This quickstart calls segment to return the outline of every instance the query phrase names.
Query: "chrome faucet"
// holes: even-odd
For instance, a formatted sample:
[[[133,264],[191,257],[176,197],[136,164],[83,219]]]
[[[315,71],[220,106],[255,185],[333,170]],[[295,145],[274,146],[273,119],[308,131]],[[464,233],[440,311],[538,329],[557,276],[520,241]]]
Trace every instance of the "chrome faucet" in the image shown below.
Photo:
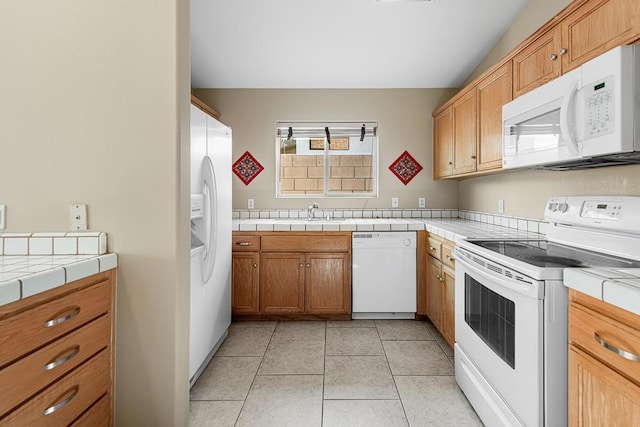
[[[313,202],[315,203],[311,203],[308,205],[308,209],[307,216],[308,220],[313,220],[314,218],[315,209],[319,208],[319,207],[318,203]]]

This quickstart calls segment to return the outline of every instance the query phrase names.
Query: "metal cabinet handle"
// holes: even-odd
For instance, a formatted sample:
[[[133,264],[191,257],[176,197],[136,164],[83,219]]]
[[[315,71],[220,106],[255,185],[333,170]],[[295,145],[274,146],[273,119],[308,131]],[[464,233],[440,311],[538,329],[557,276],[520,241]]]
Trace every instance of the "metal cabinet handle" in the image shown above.
[[[437,249],[435,247],[431,246],[429,247],[431,251],[435,251]]]
[[[310,263],[307,263],[306,266],[308,268],[312,267],[311,266]]]
[[[475,155],[471,155],[471,159],[476,159],[477,156]]]
[[[452,165],[453,164],[450,160],[448,163],[448,165]]]
[[[300,263],[299,266],[299,268],[304,268],[304,264],[302,263]]]
[[[69,395],[64,399],[58,403],[49,407],[43,411],[43,415],[47,416],[55,412],[63,407],[76,397],[79,391],[80,386],[76,385],[71,389]]]
[[[553,61],[555,61],[556,60],[558,56],[555,54],[551,54],[550,56],[550,60]]]
[[[565,48],[561,48],[559,52],[560,55],[563,55],[567,53],[567,49]]]
[[[258,266],[258,264],[257,263],[253,263],[253,268],[257,268]]]
[[[47,371],[51,370],[65,363],[70,360],[78,354],[80,350],[80,346],[76,345],[75,347],[72,347],[71,351],[66,355],[44,365],[44,370]],[[69,351],[69,349],[55,356],[57,357]]]
[[[626,351],[618,348],[608,343],[601,338],[597,332],[594,332],[594,338],[597,343],[608,350],[628,360],[636,362],[640,362],[640,356]]]
[[[242,246],[249,246],[253,244],[250,242],[236,242],[237,245]]]
[[[46,321],[44,324],[45,327],[51,327],[65,322],[73,318],[79,314],[80,312],[80,307],[76,307],[72,309],[67,309],[64,311],[72,310],[71,312],[65,315]]]
[[[455,261],[455,258],[451,257],[450,255],[446,255],[446,259],[451,261]]]

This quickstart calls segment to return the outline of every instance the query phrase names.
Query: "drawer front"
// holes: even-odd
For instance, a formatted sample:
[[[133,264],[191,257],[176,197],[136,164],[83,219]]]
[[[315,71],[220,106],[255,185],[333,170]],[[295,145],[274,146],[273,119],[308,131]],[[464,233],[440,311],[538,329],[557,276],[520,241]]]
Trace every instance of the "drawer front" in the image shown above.
[[[232,235],[232,251],[236,252],[239,251],[250,251],[255,252],[260,251],[260,236],[254,236]]]
[[[100,351],[109,346],[111,321],[109,316],[105,315],[83,327],[59,339],[30,355],[0,370],[0,399],[0,416],[9,411],[35,393],[53,382]]]
[[[95,402],[109,392],[110,370],[109,353],[106,349],[37,395],[4,418],[0,422],[0,426],[14,426],[18,425],[41,426],[64,426],[68,425],[79,416]]]
[[[441,260],[441,251],[442,245],[441,241],[435,239],[431,237],[428,238],[427,254],[439,260]]]
[[[320,234],[298,235],[292,234],[271,236],[267,235],[262,236],[262,250],[269,252],[349,252],[351,247],[351,238],[350,234],[340,235],[330,235],[319,233]]]
[[[453,247],[445,244],[444,243],[441,247],[441,252],[442,260],[443,264],[444,264],[454,269],[455,269],[455,260],[452,250],[453,252]]]
[[[111,400],[109,395],[105,395],[80,417],[71,424],[72,427],[81,427],[85,426],[98,427],[108,427],[112,425],[111,420]]]
[[[92,320],[109,311],[111,304],[111,288],[109,280],[30,309],[0,321],[0,367],[4,365],[74,329]]]
[[[569,335],[571,343],[587,351],[619,372],[625,375],[640,385],[640,361],[630,360],[616,353],[616,348],[627,352],[640,358],[640,331],[621,325],[605,316],[591,312],[574,304],[570,304],[570,322]]]

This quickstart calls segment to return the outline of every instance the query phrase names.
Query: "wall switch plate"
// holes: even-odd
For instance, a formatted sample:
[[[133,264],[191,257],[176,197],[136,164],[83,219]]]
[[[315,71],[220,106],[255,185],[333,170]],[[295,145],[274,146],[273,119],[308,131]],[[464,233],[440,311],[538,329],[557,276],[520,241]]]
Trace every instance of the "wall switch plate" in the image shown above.
[[[397,208],[399,206],[399,202],[397,197],[393,197],[392,200],[392,208]]]
[[[6,227],[6,205],[2,204],[4,205],[0,205],[0,229],[5,229]]]
[[[248,199],[247,202],[247,208],[250,209],[254,209],[254,199]]]
[[[426,206],[426,199],[424,197],[420,197],[418,200],[418,207],[421,208],[425,208]]]
[[[87,230],[87,208],[86,204],[72,204],[69,208],[69,212],[70,230]]]
[[[499,199],[498,202],[498,213],[504,213],[504,201],[503,199]]]

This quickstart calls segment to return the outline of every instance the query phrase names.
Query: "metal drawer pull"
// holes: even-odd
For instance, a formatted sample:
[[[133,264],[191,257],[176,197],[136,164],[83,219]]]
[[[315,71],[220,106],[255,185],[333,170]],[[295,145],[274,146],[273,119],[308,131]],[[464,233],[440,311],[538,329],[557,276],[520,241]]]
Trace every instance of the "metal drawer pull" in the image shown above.
[[[79,314],[80,312],[80,307],[75,307],[70,313],[60,317],[50,320],[46,321],[44,324],[45,327],[51,327],[65,322],[73,318]]]
[[[446,255],[446,259],[447,259],[451,261],[455,261],[455,258],[451,257],[450,255]]]
[[[77,345],[71,349],[73,350],[65,356],[59,358],[52,362],[48,363],[44,366],[44,370],[48,371],[53,369],[65,363],[74,357],[78,354],[80,350],[80,346]],[[65,350],[62,354],[67,352],[70,350]],[[58,357],[60,354],[59,354],[55,357]]]
[[[599,336],[597,332],[594,332],[594,338],[598,344],[610,351],[628,360],[636,362],[640,362],[640,356],[626,351],[618,348],[610,344],[605,341]]]
[[[55,412],[63,407],[76,397],[79,391],[80,386],[78,384],[71,389],[70,388],[71,393],[63,400],[56,404],[44,410],[43,415],[47,416]]]
[[[430,250],[433,251],[435,251],[437,249],[435,248],[436,247],[430,246]]]
[[[236,242],[237,245],[242,246],[249,246],[253,244],[250,242]]]
[[[257,268],[258,267],[257,263],[253,263],[253,268]]]

